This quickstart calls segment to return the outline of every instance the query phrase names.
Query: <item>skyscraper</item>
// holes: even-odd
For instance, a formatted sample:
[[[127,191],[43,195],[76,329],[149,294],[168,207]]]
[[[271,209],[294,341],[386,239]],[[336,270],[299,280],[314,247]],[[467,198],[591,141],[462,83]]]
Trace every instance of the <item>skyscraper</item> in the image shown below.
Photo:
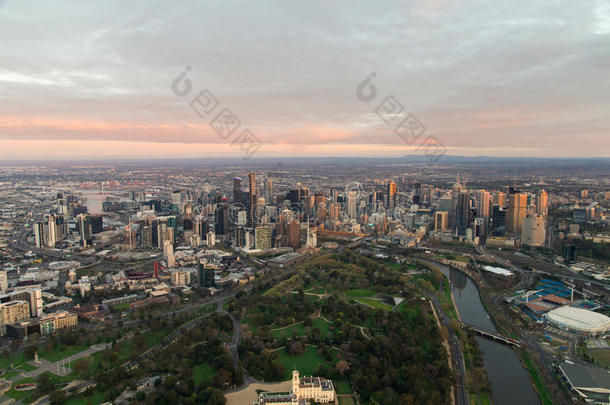
[[[272,180],[267,177],[266,176],[264,183],[264,194],[265,200],[267,204],[272,204],[273,194],[273,184]]]
[[[548,195],[544,189],[542,189],[536,196],[536,214],[544,216],[548,215]]]
[[[241,179],[242,178],[236,177],[233,180],[233,201],[236,203],[243,204],[242,198]]]
[[[356,218],[357,213],[356,208],[357,193],[356,190],[349,190],[347,191],[346,200],[346,209],[347,213],[350,218]]]
[[[396,183],[392,180],[390,180],[387,185],[386,198],[386,206],[388,210],[394,210],[396,206],[396,198],[397,188]]]
[[[456,209],[455,213],[456,223],[455,227],[456,227],[458,235],[464,235],[466,231],[470,225],[470,194],[467,190],[463,190],[458,193],[456,197]]]
[[[256,180],[256,176],[254,172],[250,172],[248,176],[249,180],[249,202],[247,220],[247,226],[251,228],[255,227],[257,222],[256,219],[257,203]]]
[[[522,244],[530,246],[542,246],[545,241],[545,231],[544,216],[537,214],[526,216],[523,221],[521,236],[521,240]]]
[[[523,221],[527,213],[527,194],[523,193],[516,192],[509,194],[509,207],[506,214],[506,231],[516,234],[520,234],[522,229]]]

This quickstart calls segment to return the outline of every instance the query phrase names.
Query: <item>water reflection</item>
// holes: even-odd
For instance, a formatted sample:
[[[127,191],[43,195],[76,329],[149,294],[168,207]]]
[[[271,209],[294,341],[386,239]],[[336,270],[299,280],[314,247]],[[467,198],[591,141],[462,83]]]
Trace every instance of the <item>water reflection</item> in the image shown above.
[[[527,371],[522,366],[516,353],[508,346],[479,337],[476,337],[477,341],[483,354],[483,362],[488,374],[488,378],[492,387],[493,400],[496,405],[533,404],[540,404],[538,397],[531,385]],[[465,274],[460,271],[438,264],[445,276],[449,278],[457,307],[464,322],[478,327],[485,330],[496,332],[496,328],[490,319],[480,299],[479,293],[475,283]]]

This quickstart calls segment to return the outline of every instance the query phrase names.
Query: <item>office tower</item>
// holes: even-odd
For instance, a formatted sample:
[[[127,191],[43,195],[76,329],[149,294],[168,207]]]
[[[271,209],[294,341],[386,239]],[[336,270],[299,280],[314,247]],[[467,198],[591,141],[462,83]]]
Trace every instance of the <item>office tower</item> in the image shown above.
[[[439,199],[438,207],[438,211],[445,211],[449,213],[451,212],[452,208],[452,198],[447,196],[446,196]]]
[[[40,222],[35,222],[32,226],[35,239],[35,243],[37,248],[42,248],[46,245],[45,244],[44,223]]]
[[[396,205],[397,197],[397,187],[395,182],[391,180],[390,180],[387,185],[386,194],[386,205],[387,209],[391,211],[395,209]]]
[[[206,239],[206,243],[208,247],[213,247],[216,243],[215,232],[211,230],[207,233]]]
[[[213,268],[205,268],[202,263],[198,263],[198,283],[199,287],[208,288],[215,287],[215,272]]]
[[[264,194],[265,200],[267,204],[271,204],[273,199],[273,183],[271,179],[267,177],[266,177],[264,181]]]
[[[520,234],[522,229],[523,221],[527,213],[527,194],[523,193],[515,192],[509,195],[509,207],[506,213],[506,231],[515,234]]]
[[[548,195],[544,189],[543,188],[536,196],[536,214],[544,216],[548,215]]]
[[[243,204],[242,195],[241,182],[241,178],[236,176],[233,180],[233,199],[234,203]]]
[[[288,225],[288,240],[289,246],[296,250],[300,248],[300,240],[301,226],[299,222],[294,218]]]
[[[495,194],[494,192],[494,197],[493,204],[502,207],[506,207],[506,201],[507,197],[506,193],[500,192],[496,192]]]
[[[564,245],[563,253],[563,257],[566,264],[572,263],[576,261],[576,250],[575,246],[570,244],[565,244],[567,245]]]
[[[532,246],[543,246],[545,242],[545,227],[544,218],[542,215],[534,214],[533,215],[529,215],[524,218],[523,223],[521,235],[521,243],[525,245]]]
[[[472,235],[473,239],[479,238],[479,240],[481,239],[485,239],[486,233],[486,226],[485,222],[486,222],[484,218],[477,217],[473,219],[472,226]]]
[[[91,225],[91,231],[92,235],[97,234],[103,232],[103,216],[101,215],[90,215]]]
[[[5,336],[6,332],[6,325],[14,323],[20,321],[28,319],[30,316],[30,307],[28,302],[24,301],[10,301],[8,302],[0,303],[0,334]]]
[[[478,217],[483,218],[487,221],[490,216],[490,201],[491,197],[489,192],[484,190],[478,191],[477,200],[477,213]]]
[[[421,184],[418,182],[417,181],[414,185],[414,187],[413,204],[415,204],[419,205],[422,203],[421,198]]]
[[[506,230],[505,226],[506,216],[506,212],[502,206],[498,205],[494,205],[492,213],[492,236],[504,236]]]
[[[80,237],[81,246],[86,247],[92,245],[92,224],[91,217],[87,214],[79,214],[77,217],[77,225]]]
[[[458,192],[455,199],[454,198],[455,204],[455,227],[458,235],[464,235],[466,231],[470,225],[470,193],[466,190]]]
[[[7,271],[3,270],[1,271],[0,272],[0,293],[4,293],[7,290],[8,286],[8,278]]]
[[[225,235],[230,232],[229,215],[229,204],[222,204],[217,207],[216,212],[215,230],[215,234],[221,235]]]
[[[272,229],[267,226],[262,226],[255,228],[255,248],[264,250],[272,248],[271,241],[272,233]]]
[[[247,227],[253,228],[256,226],[257,222],[256,214],[257,210],[257,201],[256,184],[256,180],[255,173],[251,172],[248,176],[249,180],[249,203],[247,217]]]
[[[28,290],[13,294],[11,298],[12,301],[24,301],[28,303],[29,309],[30,317],[35,318],[42,316],[43,305],[42,298],[41,289],[37,288],[37,289]]]
[[[452,206],[449,212],[449,217],[450,227],[454,230],[457,226],[457,216],[456,216],[458,208],[459,199],[462,192],[463,188],[458,175],[452,189],[451,197],[452,199]]]
[[[435,213],[435,230],[447,230],[449,223],[449,219],[448,221],[449,216],[447,211],[438,211],[436,212]]]
[[[357,214],[356,208],[357,198],[357,191],[355,190],[349,190],[347,191],[346,200],[346,207],[347,215],[351,218],[356,218]]]

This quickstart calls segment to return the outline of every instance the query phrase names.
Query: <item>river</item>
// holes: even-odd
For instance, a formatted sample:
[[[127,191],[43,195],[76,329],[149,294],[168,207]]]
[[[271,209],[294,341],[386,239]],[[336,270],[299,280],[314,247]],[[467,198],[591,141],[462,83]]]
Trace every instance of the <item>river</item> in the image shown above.
[[[530,382],[527,370],[523,368],[517,354],[508,346],[476,336],[476,338],[483,355],[483,362],[488,374],[488,378],[491,384],[493,398],[495,405],[512,405],[517,404],[521,405],[540,404],[538,397]],[[477,287],[470,277],[462,272],[440,264],[436,263],[450,280],[452,290],[462,321],[490,332],[497,332],[495,327],[481,301]]]

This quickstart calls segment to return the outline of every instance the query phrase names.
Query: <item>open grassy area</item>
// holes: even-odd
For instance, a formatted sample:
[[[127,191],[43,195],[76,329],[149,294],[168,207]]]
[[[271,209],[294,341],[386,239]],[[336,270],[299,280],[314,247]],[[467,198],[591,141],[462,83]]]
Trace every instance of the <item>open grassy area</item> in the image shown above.
[[[208,383],[212,379],[215,374],[215,370],[210,364],[206,363],[196,365],[193,369],[193,373],[192,377],[194,381],[196,386],[200,386]]]
[[[543,405],[551,405],[554,403],[551,399],[550,394],[536,366],[530,356],[528,352],[522,352],[521,356],[526,367],[535,386],[539,396]]]
[[[490,394],[483,392],[482,392],[478,394],[476,393],[470,392],[469,394],[470,400],[470,404],[475,405],[492,405],[493,403],[492,399]]]
[[[47,352],[43,351],[40,355],[40,357],[45,359],[51,362],[55,362],[76,354],[88,349],[88,346],[83,345],[79,346],[58,347],[51,351]]]
[[[96,390],[91,396],[80,395],[69,399],[64,402],[65,405],[87,405],[89,404],[96,405],[100,404],[104,402],[104,393]]]
[[[366,305],[373,308],[374,309],[379,309],[385,311],[391,311],[394,307],[387,304],[381,301],[376,300],[367,298],[359,298],[355,300],[355,301]]]
[[[349,396],[345,397],[338,397],[338,401],[339,405],[355,405],[355,401],[354,401],[353,397]]]
[[[284,366],[285,372],[283,380],[288,380],[292,378],[292,370],[296,369],[299,370],[302,376],[306,376],[315,375],[319,365],[324,364],[331,366],[336,360],[329,362],[320,357],[317,352],[317,347],[313,346],[307,346],[306,351],[299,356],[294,357],[289,355],[285,350],[278,350],[276,353],[278,357],[277,361],[278,361]]]
[[[362,289],[351,289],[353,290],[348,290],[345,292],[346,296],[354,298],[355,297],[368,297],[372,296],[376,294],[376,292],[370,290]]]
[[[272,332],[275,339],[291,338],[295,334],[299,336],[311,335],[312,328],[318,328],[321,332],[321,337],[326,337],[329,331],[330,323],[321,318],[315,318],[312,323],[312,327],[306,327],[303,322],[299,323],[287,328],[273,330]]]
[[[0,368],[7,368],[10,366],[11,362],[15,368],[18,365],[28,360],[25,357],[22,352],[17,355],[18,356],[1,357],[0,360]]]
[[[595,361],[597,363],[602,367],[606,367],[606,368],[610,367],[610,350],[591,350],[590,349],[589,354]]]
[[[337,394],[351,394],[352,392],[351,386],[350,386],[349,382],[345,381],[336,381],[335,384],[335,389]]]
[[[35,378],[27,377],[29,378],[24,378],[17,381],[13,383],[12,387],[5,395],[16,400],[22,399],[32,392],[33,391],[17,391],[14,387],[20,384],[27,383],[31,383],[35,382]]]

